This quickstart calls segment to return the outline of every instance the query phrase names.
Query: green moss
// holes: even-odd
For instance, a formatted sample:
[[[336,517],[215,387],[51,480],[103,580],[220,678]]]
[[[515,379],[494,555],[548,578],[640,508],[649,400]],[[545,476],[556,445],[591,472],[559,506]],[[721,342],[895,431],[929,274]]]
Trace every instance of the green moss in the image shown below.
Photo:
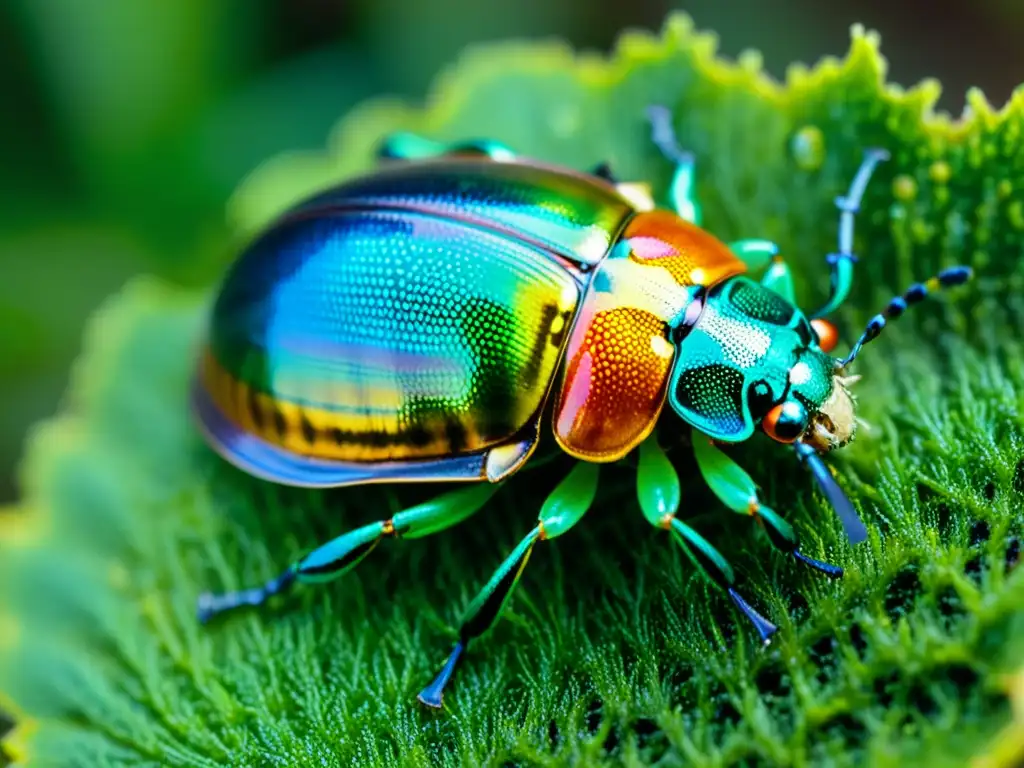
[[[800,274],[801,300],[816,305],[828,285],[822,257],[834,246],[836,219],[833,206],[868,145],[884,145],[893,155],[869,190],[859,224],[860,276],[844,322],[848,337],[893,290],[958,260],[978,268],[976,284],[911,316],[861,357],[860,411],[875,427],[834,461],[873,532],[855,551],[790,456],[757,439],[737,451],[770,499],[802,532],[812,552],[848,568],[842,582],[826,582],[777,557],[745,518],[724,512],[696,478],[683,434],[675,451],[693,524],[721,547],[755,597],[783,627],[770,648],[762,650],[721,595],[699,581],[675,547],[640,518],[630,460],[604,473],[599,506],[571,538],[537,549],[507,619],[470,653],[439,714],[423,710],[414,698],[445,655],[460,611],[502,556],[531,525],[543,494],[566,469],[557,461],[498,494],[492,510],[450,533],[419,541],[387,543],[351,576],[207,628],[194,621],[195,596],[205,588],[234,588],[269,578],[299,550],[437,490],[375,487],[316,493],[258,483],[225,466],[205,448],[187,416],[185,388],[209,293],[185,294],[144,278],[110,301],[93,321],[63,414],[32,434],[23,470],[23,501],[0,518],[0,691],[18,723],[3,747],[18,764],[68,766],[599,764],[964,764],[982,753],[1007,766],[1019,746],[1005,676],[1024,668],[1024,571],[1015,567],[1024,499],[1024,352],[1011,340],[1021,326],[1024,154],[1020,150],[1022,96],[997,114],[975,92],[970,117],[958,123],[930,115],[936,84],[902,92],[885,84],[875,39],[856,29],[847,59],[793,72],[784,87],[767,81],[752,56],[733,67],[713,58],[713,43],[675,16],[659,38],[628,34],[609,62],[548,45],[493,46],[474,52],[440,82],[427,109],[376,102],[343,120],[329,154],[282,158],[260,169],[241,190],[230,209],[243,234],[315,186],[370,167],[370,144],[391,129],[414,129],[440,139],[491,136],[530,154],[584,168],[608,159],[620,175],[664,185],[670,170],[648,141],[643,106],[656,101],[672,107],[683,142],[697,151],[707,227],[724,237],[761,236],[778,240]]]

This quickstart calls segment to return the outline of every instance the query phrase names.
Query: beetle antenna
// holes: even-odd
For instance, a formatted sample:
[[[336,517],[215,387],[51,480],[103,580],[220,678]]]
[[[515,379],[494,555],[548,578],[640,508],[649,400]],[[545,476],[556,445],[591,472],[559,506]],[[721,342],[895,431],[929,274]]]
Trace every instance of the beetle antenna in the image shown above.
[[[879,336],[889,321],[899,318],[909,306],[920,302],[930,294],[940,290],[963,284],[972,277],[971,267],[956,266],[945,269],[923,283],[916,283],[906,290],[902,295],[894,297],[883,310],[869,321],[864,331],[847,356],[834,364],[837,369],[845,369],[858,355],[863,346]]]

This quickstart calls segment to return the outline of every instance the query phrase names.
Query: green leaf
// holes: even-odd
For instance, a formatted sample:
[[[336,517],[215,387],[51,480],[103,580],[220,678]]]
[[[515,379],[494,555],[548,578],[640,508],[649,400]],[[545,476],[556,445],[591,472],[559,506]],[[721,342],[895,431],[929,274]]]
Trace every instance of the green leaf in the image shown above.
[[[773,506],[798,529],[807,553],[840,562],[847,577],[828,583],[778,557],[745,517],[724,511],[697,479],[683,439],[670,454],[680,468],[689,521],[731,560],[745,589],[782,627],[771,647],[762,649],[720,593],[704,586],[666,536],[642,520],[630,462],[607,468],[594,511],[564,539],[538,544],[507,618],[466,656],[440,714],[424,711],[414,695],[438,671],[463,608],[503,557],[533,524],[544,495],[566,472],[557,460],[501,490],[490,511],[441,536],[386,543],[346,578],[206,627],[194,621],[195,598],[203,590],[248,586],[276,575],[297,554],[325,539],[438,492],[434,487],[379,487],[313,492],[256,483],[207,451],[188,416],[185,391],[210,292],[185,293],[148,279],[134,282],[95,316],[64,412],[33,433],[23,468],[23,499],[0,517],[0,690],[17,723],[3,745],[17,764],[75,766],[642,764],[966,764],[974,757],[1009,766],[1021,747],[1020,670],[1024,669],[1024,572],[1017,562],[1024,490],[1024,354],[1015,340],[1021,319],[1024,94],[998,113],[972,92],[970,115],[957,123],[929,111],[939,89],[931,82],[905,93],[886,84],[876,39],[856,27],[847,59],[791,72],[785,86],[768,81],[751,55],[735,66],[714,58],[714,42],[675,15],[659,37],[626,34],[609,61],[546,43],[479,48],[439,81],[426,109],[382,101],[357,109],[340,124],[329,151],[275,159],[252,176],[233,201],[232,216],[243,234],[322,184],[371,167],[371,147],[388,130],[416,130],[435,138],[492,137],[535,156],[583,168],[607,159],[621,176],[666,185],[671,170],[650,144],[643,109],[653,101],[672,108],[682,142],[695,149],[707,227],[724,238],[765,237],[777,240],[795,267],[801,302],[817,306],[828,286],[823,256],[834,248],[837,220],[834,207],[867,146],[884,146],[894,155],[869,188],[858,223],[859,278],[844,323],[848,339],[893,291],[952,262],[969,262],[980,274],[974,285],[922,308],[866,350],[860,361],[859,410],[874,427],[833,462],[873,531],[868,543],[853,550],[791,455],[757,439],[735,452]]]
[[[52,0],[13,0],[10,11],[38,61],[47,99],[61,118],[67,140],[85,177],[96,187],[111,192],[139,162],[151,166],[160,161],[150,155],[165,155],[168,136],[175,136],[175,128],[188,123],[224,88],[243,56],[250,56],[260,16],[247,4],[234,0],[219,5],[189,0],[158,6],[144,5],[127,0],[108,0],[100,5],[70,4]]]

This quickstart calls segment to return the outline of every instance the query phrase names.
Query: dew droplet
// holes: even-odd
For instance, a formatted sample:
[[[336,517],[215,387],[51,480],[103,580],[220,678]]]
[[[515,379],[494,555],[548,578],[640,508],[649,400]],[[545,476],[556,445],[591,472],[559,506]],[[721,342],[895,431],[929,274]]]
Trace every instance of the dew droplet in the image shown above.
[[[902,202],[909,202],[916,198],[918,187],[916,182],[913,178],[906,174],[901,174],[894,179],[892,187],[895,198]]]
[[[794,161],[800,169],[809,171],[818,170],[824,162],[825,154],[824,136],[821,130],[815,126],[804,126],[797,131],[791,141],[791,150]]]
[[[947,184],[951,177],[952,173],[950,166],[944,161],[936,161],[931,166],[929,170],[929,176],[934,183],[942,185]]]
[[[1008,205],[1006,212],[1009,223],[1016,229],[1024,229],[1024,206],[1020,200],[1015,200]]]
[[[565,103],[553,110],[549,114],[549,125],[552,132],[559,138],[568,138],[575,134],[579,129],[581,124],[581,116],[579,106],[569,103]]]
[[[920,219],[916,219],[911,223],[910,230],[911,237],[917,244],[926,244],[931,240],[934,235],[934,228],[924,221]]]

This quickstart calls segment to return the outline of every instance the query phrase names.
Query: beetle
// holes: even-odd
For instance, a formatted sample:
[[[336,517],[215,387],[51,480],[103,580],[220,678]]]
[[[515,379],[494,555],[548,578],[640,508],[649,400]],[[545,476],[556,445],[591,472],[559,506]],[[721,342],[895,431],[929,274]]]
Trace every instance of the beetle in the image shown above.
[[[384,140],[378,169],[313,195],[287,211],[255,238],[230,267],[216,295],[192,387],[192,409],[209,444],[230,463],[253,476],[279,484],[320,488],[379,482],[464,482],[456,490],[348,532],[300,557],[278,577],[259,587],[198,598],[198,618],[204,622],[229,609],[258,604],[298,583],[322,582],[350,570],[386,537],[417,538],[449,528],[483,508],[502,483],[522,468],[536,448],[546,412],[559,448],[578,461],[542,504],[537,524],[505,559],[469,606],[453,649],[419,701],[436,708],[465,648],[498,620],[536,544],[570,531],[594,502],[600,465],[638,451],[638,504],[650,524],[668,531],[703,574],[725,591],[765,643],[777,629],[737,591],[732,567],[712,545],[679,517],[680,480],[653,432],[666,406],[690,429],[700,474],[726,507],[757,519],[776,548],[830,577],[841,577],[842,568],[804,555],[793,527],[763,502],[753,479],[718,446],[746,441],[758,431],[792,448],[837,512],[852,543],[864,540],[867,532],[821,456],[853,440],[857,424],[847,370],[862,348],[907,308],[935,290],[967,281],[971,269],[953,266],[895,298],[869,324],[846,357],[832,358],[839,334],[826,317],[842,304],[852,285],[854,220],[869,178],[887,153],[868,149],[846,195],[839,198],[839,249],[829,256],[831,297],[810,316],[795,306],[792,274],[774,243],[759,238],[725,244],[704,228],[695,189],[695,157],[678,146],[666,107],[648,109],[652,144],[674,167],[666,206],[659,206],[648,184],[619,182],[605,163],[587,173],[526,158],[494,140],[444,144],[406,133]]]

